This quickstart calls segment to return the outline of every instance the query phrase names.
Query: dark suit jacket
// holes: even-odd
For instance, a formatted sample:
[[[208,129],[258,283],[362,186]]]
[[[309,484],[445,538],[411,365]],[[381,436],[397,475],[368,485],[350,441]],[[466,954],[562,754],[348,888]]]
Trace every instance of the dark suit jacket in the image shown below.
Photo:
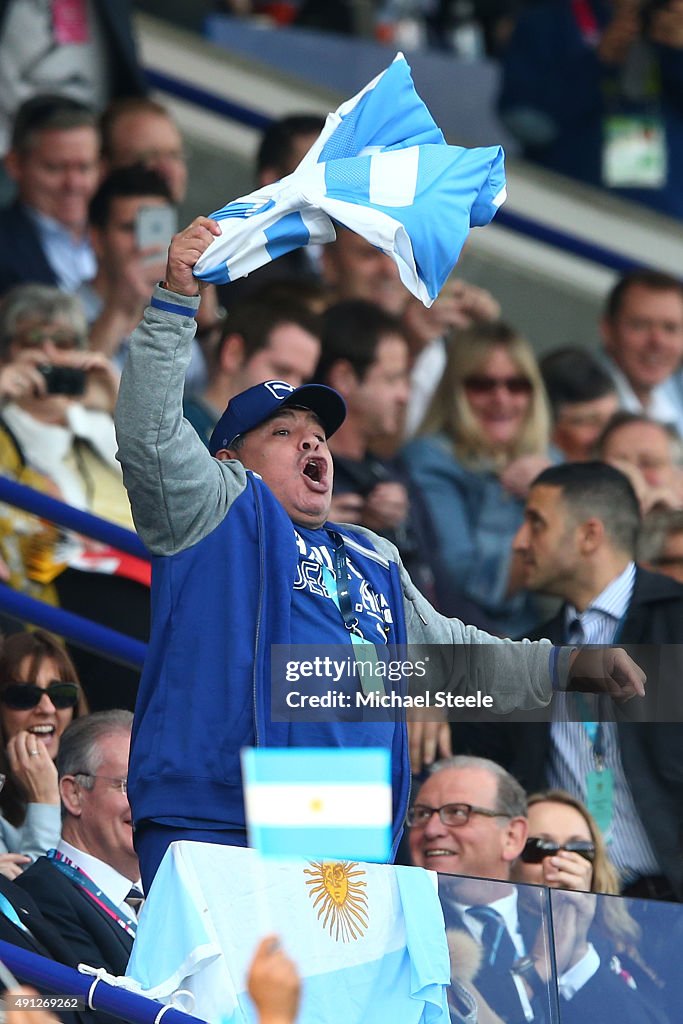
[[[510,972],[504,969],[489,966],[482,956],[482,961],[476,974],[472,980],[482,996],[506,1024],[526,1024],[526,1019],[516,985]],[[457,929],[470,935],[458,908],[448,896],[449,876],[445,874],[439,874],[439,893],[447,929]],[[520,912],[519,921],[527,951],[532,949],[538,929],[538,919]],[[543,995],[532,1000],[535,1024],[542,1024],[549,1019],[551,1012]]]
[[[44,856],[39,859],[24,872],[17,882],[39,905],[43,914],[58,930],[78,958],[78,962],[83,962],[95,967],[104,967],[110,974],[124,975],[132,947],[132,938],[111,918],[78,886],[73,883]]]
[[[635,699],[624,706],[618,725],[622,763],[640,816],[646,827],[661,867],[679,897],[683,899],[683,715],[681,709],[683,686],[683,604],[683,586],[660,574],[654,574],[638,568],[632,599],[619,635],[619,642],[643,665],[648,677],[648,699],[644,708]],[[550,723],[533,720],[535,713],[524,713],[524,721],[503,720],[499,723],[455,725],[453,729],[454,746],[457,753],[470,753],[494,759],[516,776],[528,792],[547,786],[546,769],[550,751]],[[564,643],[564,608],[536,631],[530,639],[545,637],[556,643]]]
[[[15,203],[0,210],[0,295],[15,284],[30,282],[52,285],[56,284],[56,277],[44,254],[35,228],[20,204]],[[111,98],[145,94],[147,89],[144,73],[137,61],[131,18],[132,12],[130,0],[94,0],[93,6],[109,50],[111,77],[109,85]],[[2,28],[12,0],[0,0],[0,33]]]
[[[22,948],[49,958],[57,960],[71,967],[77,967],[78,958],[59,932],[43,915],[31,895],[3,875],[0,875],[0,893],[7,898],[16,911],[21,922],[29,929],[29,934],[0,912],[0,939]]]
[[[601,960],[598,970],[569,1001],[559,996],[560,1021],[564,1024],[585,1024],[589,1021],[595,1024],[615,1020],[622,1024],[667,1024],[667,1018],[660,1006],[651,1002],[647,994],[630,989],[624,980],[613,973],[609,967],[610,954],[603,949],[598,949]],[[480,993],[506,1024],[526,1024],[526,1019],[514,980],[509,972],[482,965],[473,980]],[[539,928],[541,918],[524,906],[524,892],[520,890],[518,909],[520,929],[527,952],[532,950]],[[553,1010],[554,994],[546,995],[543,984],[539,979],[538,991],[530,1000],[534,1016],[534,1024],[542,1024],[556,1018]],[[447,928],[466,928],[457,910],[450,904],[442,900]]]
[[[15,200],[11,205],[0,210],[0,295],[13,286],[22,283],[30,282],[54,286],[57,282],[56,276],[43,251],[37,230],[24,208],[19,202]]]
[[[6,897],[14,908],[21,922],[29,929],[29,934],[14,923],[4,914],[0,912],[0,939],[28,951],[62,963],[76,970],[80,959],[56,927],[45,918],[29,893],[18,887],[15,883],[0,875],[0,893]],[[88,1011],[73,1012],[61,1010],[58,1015],[64,1024],[114,1024],[113,1018]],[[51,994],[39,986],[39,990]],[[19,977],[19,981],[26,980]]]

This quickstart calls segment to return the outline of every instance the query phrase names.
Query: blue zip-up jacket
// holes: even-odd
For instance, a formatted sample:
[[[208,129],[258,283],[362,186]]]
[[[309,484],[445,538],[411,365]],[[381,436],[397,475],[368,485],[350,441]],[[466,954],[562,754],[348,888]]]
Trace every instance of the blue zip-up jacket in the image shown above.
[[[290,723],[270,721],[270,644],[290,644],[290,606],[298,556],[292,523],[275,497],[260,478],[248,472],[246,486],[217,527],[201,541],[178,553],[154,559],[153,587],[154,627],[138,696],[128,789],[136,820],[162,818],[181,802],[197,821],[213,821],[233,830],[245,827],[238,753],[243,746],[288,746]],[[345,537],[356,567],[377,591],[386,594],[399,613],[389,642],[404,644],[406,635],[397,565],[358,544],[348,532],[336,526]],[[404,725],[397,721],[392,748],[395,838],[400,834],[407,803],[410,776]],[[201,694],[192,692],[192,677],[201,685]]]
[[[197,827],[240,828],[244,822],[238,754],[243,745],[287,746],[289,725],[270,722],[269,647],[275,643],[288,643],[291,596],[297,558],[293,524],[266,484],[236,461],[215,460],[182,414],[183,381],[196,326],[192,315],[199,301],[158,288],[140,326],[134,332],[122,379],[116,416],[120,459],[137,529],[153,554],[152,619],[150,642],[137,702],[129,774],[129,790],[134,819],[197,821]],[[551,697],[550,644],[505,641],[438,614],[412,584],[393,545],[367,530],[341,527],[354,562],[372,585],[390,599],[394,633],[388,640],[399,643],[463,645],[460,660],[439,659],[442,677],[430,682],[435,689],[463,690],[472,686],[494,697],[497,712],[544,706]],[[398,838],[408,801],[409,776],[405,722],[398,722],[393,737],[394,833]]]

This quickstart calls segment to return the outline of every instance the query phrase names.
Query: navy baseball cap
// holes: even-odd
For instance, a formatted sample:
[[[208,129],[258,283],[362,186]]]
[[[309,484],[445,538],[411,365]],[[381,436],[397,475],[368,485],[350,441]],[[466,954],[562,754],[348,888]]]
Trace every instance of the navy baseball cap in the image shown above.
[[[222,449],[230,448],[235,438],[248,432],[274,416],[281,407],[298,406],[312,411],[319,419],[328,438],[339,428],[346,416],[346,405],[340,393],[325,385],[308,384],[295,388],[285,381],[271,380],[254,386],[233,397],[215,427],[209,441],[209,451],[213,456]]]

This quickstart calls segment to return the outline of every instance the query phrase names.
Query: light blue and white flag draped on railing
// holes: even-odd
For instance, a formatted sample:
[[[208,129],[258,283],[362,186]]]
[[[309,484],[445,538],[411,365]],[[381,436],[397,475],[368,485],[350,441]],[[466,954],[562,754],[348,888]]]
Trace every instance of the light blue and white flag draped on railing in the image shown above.
[[[193,997],[193,1014],[213,1024],[252,1024],[255,1016],[246,989],[246,975],[256,945],[267,932],[277,932],[302,977],[302,1003],[297,1024],[449,1024],[446,995],[450,979],[450,963],[443,916],[437,893],[436,874],[422,869],[346,861],[261,861],[256,851],[204,843],[176,842],[169,847],[148,894],[127,971],[150,997],[165,1001],[179,990]]]
[[[202,280],[221,284],[242,277],[287,252],[307,244],[331,242],[335,237],[333,220],[358,233],[390,256],[396,263],[404,285],[427,306],[431,305],[456,263],[471,227],[488,224],[505,198],[504,156],[501,147],[467,149],[448,145],[414,87],[409,66],[401,53],[390,66],[355,96],[330,113],[319,137],[292,175],[233,201],[211,215],[221,223],[222,236],[214,240],[195,266],[195,275]]]

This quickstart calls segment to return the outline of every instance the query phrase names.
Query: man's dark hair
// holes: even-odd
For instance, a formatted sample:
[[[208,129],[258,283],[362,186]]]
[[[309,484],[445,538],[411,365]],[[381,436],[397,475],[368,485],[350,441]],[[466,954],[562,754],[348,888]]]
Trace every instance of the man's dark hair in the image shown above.
[[[23,153],[30,149],[37,134],[50,130],[67,130],[84,127],[97,127],[97,119],[94,110],[88,106],[70,97],[54,94],[41,94],[32,97],[19,106],[14,118],[11,135],[11,148]]]
[[[294,301],[264,302],[257,302],[250,299],[239,304],[231,309],[223,323],[223,334],[213,351],[210,361],[213,368],[218,363],[223,345],[227,337],[236,333],[243,339],[245,361],[269,345],[271,332],[277,327],[286,324],[294,324],[317,338],[321,336],[321,319],[302,304]]]
[[[266,282],[249,295],[249,302],[260,304],[264,303],[269,304],[293,303],[304,307],[319,316],[328,303],[329,291],[321,281],[312,276],[289,276]]]
[[[675,427],[661,422],[641,413],[632,412],[625,410],[618,410],[610,418],[604,427],[596,442],[595,451],[598,456],[602,456],[606,443],[613,433],[624,426],[637,424],[652,425],[661,429],[668,437],[672,446],[672,455],[678,460],[680,453],[680,439]]]
[[[373,302],[358,299],[339,302],[329,307],[323,315],[322,350],[315,377],[318,382],[326,383],[330,368],[341,359],[350,363],[358,380],[362,380],[375,359],[378,344],[387,334],[405,336],[400,320],[387,312]]]
[[[104,178],[90,201],[88,217],[91,226],[101,229],[107,228],[113,201],[119,198],[159,197],[170,203],[174,202],[165,179],[157,172],[140,164],[136,164],[116,169]]]
[[[588,350],[577,346],[567,346],[548,353],[538,362],[555,419],[563,405],[592,401],[616,393],[615,384],[606,370]]]
[[[256,169],[258,175],[267,167],[274,168],[282,176],[291,172],[294,150],[294,142],[298,136],[305,135],[319,134],[325,123],[325,116],[310,114],[293,114],[274,121],[264,131],[256,156]]]
[[[634,286],[640,286],[655,291],[663,292],[676,291],[683,299],[683,282],[678,278],[666,273],[657,270],[641,269],[629,272],[622,276],[609,292],[605,302],[604,315],[607,320],[614,320],[619,314],[627,292]]]
[[[603,522],[606,534],[615,548],[630,554],[634,552],[641,519],[640,506],[635,492],[628,478],[616,468],[606,463],[597,461],[565,463],[551,467],[538,474],[531,487],[546,486],[559,488],[562,493],[562,499],[574,519],[579,522],[595,516]]]

